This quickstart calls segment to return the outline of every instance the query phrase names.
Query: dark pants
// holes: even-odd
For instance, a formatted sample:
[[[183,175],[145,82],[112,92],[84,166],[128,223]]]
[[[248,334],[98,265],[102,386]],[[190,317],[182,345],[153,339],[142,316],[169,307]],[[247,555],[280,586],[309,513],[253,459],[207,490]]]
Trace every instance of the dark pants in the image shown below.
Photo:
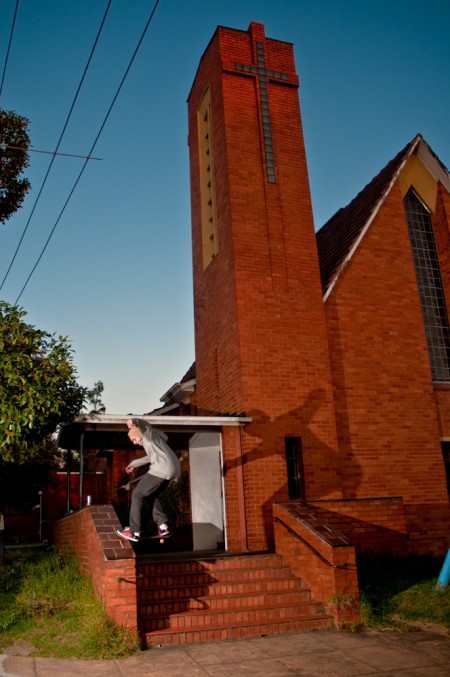
[[[136,533],[140,533],[141,527],[141,512],[144,499],[150,496],[153,501],[153,505],[152,516],[155,523],[159,526],[167,522],[167,516],[164,512],[158,497],[167,487],[171,481],[159,478],[148,473],[145,473],[136,485],[132,493],[130,513],[130,530]]]

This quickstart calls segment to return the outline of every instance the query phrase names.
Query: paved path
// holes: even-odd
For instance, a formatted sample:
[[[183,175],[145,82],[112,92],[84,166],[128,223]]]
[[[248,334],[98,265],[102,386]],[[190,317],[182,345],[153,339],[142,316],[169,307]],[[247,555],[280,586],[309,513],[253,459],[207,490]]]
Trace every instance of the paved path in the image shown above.
[[[450,677],[450,637],[429,632],[368,632],[352,633],[331,631],[309,631],[296,634],[160,648],[153,648],[138,655],[122,660],[64,660],[13,655],[0,655],[0,677],[208,677],[291,677],[295,676],[346,677],[387,675],[400,677]]]

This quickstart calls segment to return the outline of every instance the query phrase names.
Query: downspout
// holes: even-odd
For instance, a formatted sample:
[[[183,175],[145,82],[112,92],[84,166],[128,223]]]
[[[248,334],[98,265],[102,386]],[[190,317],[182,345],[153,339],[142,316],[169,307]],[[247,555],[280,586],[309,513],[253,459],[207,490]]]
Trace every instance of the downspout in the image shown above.
[[[79,490],[79,509],[81,510],[83,506],[83,486],[84,464],[84,430],[80,437],[80,467]]]
[[[241,427],[235,427],[235,444],[237,464],[236,470],[237,472],[237,488],[238,498],[239,520],[240,544],[241,552],[248,552],[246,515],[243,473],[243,459],[241,439]]]
[[[71,498],[70,494],[71,488],[71,462],[72,450],[67,448],[67,456],[66,461],[67,465],[66,476],[66,481],[67,485],[66,488],[67,492],[66,501],[66,515],[68,516],[71,511]]]
[[[38,492],[39,496],[39,542],[42,542],[42,527],[43,521],[42,517],[43,501],[43,493],[44,492],[40,491]]]

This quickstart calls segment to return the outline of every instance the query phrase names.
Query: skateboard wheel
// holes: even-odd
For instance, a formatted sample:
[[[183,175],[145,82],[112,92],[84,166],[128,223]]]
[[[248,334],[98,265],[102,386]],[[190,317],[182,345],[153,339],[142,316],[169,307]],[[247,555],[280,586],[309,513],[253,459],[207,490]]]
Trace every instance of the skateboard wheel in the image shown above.
[[[162,537],[160,540],[160,544],[163,544],[164,543],[164,539]]]

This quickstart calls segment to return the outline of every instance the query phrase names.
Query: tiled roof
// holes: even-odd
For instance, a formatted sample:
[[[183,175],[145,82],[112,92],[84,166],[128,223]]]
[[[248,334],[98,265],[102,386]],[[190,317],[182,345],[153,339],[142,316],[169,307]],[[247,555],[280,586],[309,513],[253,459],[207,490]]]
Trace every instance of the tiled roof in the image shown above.
[[[397,172],[414,147],[422,137],[418,135],[404,147],[357,196],[345,207],[340,209],[317,233],[317,243],[323,292],[325,293],[346,257],[377,205],[388,189]]]
[[[179,383],[184,383],[191,380],[196,378],[196,363],[194,362],[186,373],[182,378]]]
[[[171,387],[160,399],[164,404],[164,409],[167,405],[180,402],[193,391],[194,387],[193,381],[195,381],[196,375],[196,364],[194,362],[179,382],[175,383]]]

